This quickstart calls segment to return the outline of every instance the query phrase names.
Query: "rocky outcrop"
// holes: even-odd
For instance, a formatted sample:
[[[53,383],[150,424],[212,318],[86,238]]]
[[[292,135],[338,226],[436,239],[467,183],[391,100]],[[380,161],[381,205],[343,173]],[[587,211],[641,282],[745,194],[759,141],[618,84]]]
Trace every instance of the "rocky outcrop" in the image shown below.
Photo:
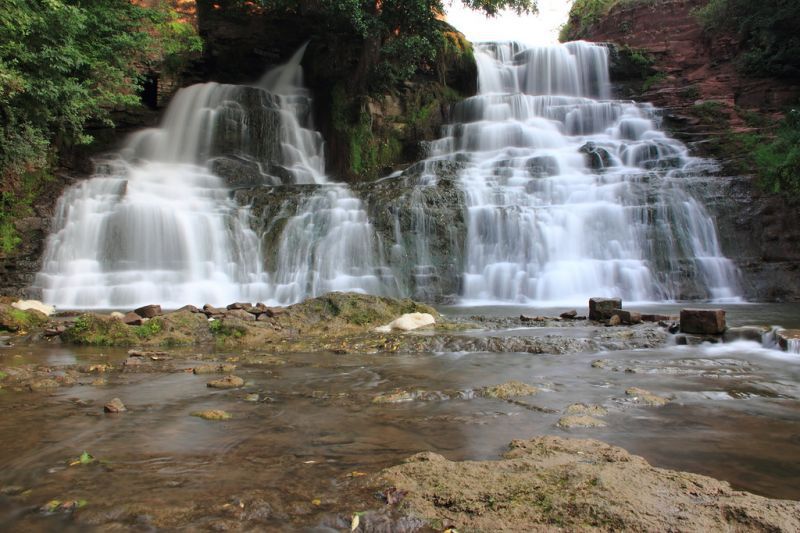
[[[675,531],[680,530],[727,531],[793,531],[800,528],[800,503],[766,498],[732,489],[728,483],[705,476],[653,467],[643,458],[597,440],[582,440],[549,436],[513,441],[503,459],[498,461],[450,461],[435,453],[425,452],[412,456],[404,464],[383,470],[375,480],[382,493],[402,494],[403,514],[427,520],[430,525],[467,531]],[[589,418],[583,425],[599,426],[602,421]]]
[[[585,25],[571,19],[571,31],[564,36],[570,39],[582,38],[598,42],[610,42],[621,48],[623,55],[635,52],[640,68],[630,69],[630,61],[617,61],[617,72],[611,76],[622,84],[617,87],[630,96],[651,102],[667,111],[677,123],[672,126],[676,130],[682,127],[686,134],[707,135],[709,131],[693,131],[693,126],[703,128],[693,107],[708,100],[724,104],[723,112],[731,117],[734,126],[744,127],[745,123],[737,108],[757,108],[768,111],[780,111],[782,107],[795,102],[800,92],[800,86],[774,79],[744,77],[737,68],[736,59],[739,51],[734,36],[707,34],[693,11],[706,5],[708,0],[663,0],[658,2],[619,1],[606,14]],[[650,80],[641,80],[642,73],[648,74],[648,65]],[[651,63],[643,68],[642,61]],[[633,83],[639,77],[639,86]]]

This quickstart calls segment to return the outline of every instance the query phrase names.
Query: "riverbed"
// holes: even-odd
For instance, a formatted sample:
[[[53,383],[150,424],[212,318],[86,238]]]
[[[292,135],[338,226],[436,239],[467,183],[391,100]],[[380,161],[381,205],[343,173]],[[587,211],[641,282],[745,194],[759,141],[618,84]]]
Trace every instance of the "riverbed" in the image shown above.
[[[36,393],[0,389],[0,527],[5,530],[106,529],[113,527],[221,529],[232,525],[282,530],[349,527],[346,517],[380,503],[352,482],[427,449],[453,460],[498,458],[511,440],[548,434],[599,439],[644,457],[656,466],[699,473],[728,481],[736,488],[771,497],[800,500],[800,356],[750,342],[677,346],[670,340],[659,348],[556,355],[508,353],[346,354],[271,354],[265,351],[171,351],[165,364],[115,374],[89,375],[74,386]],[[58,369],[117,363],[127,358],[127,350],[22,344],[0,351],[3,367],[34,363]],[[800,322],[800,305],[727,305],[729,324],[769,324],[795,328]],[[235,374],[245,380],[244,388],[217,391],[205,385],[219,375],[194,375],[190,369],[213,360],[238,364]],[[557,424],[571,404],[601,405],[603,427],[561,429]],[[504,399],[480,394],[481,389],[514,380],[536,387],[536,394]],[[519,315],[520,307],[445,308],[448,317]],[[581,328],[516,328],[508,335],[550,335],[557,329],[565,336],[589,335]],[[634,386],[671,400],[661,407],[645,405],[625,392]],[[205,420],[191,414],[210,409],[225,410],[232,418],[222,421]],[[105,415],[103,404],[120,397],[128,411]],[[80,502],[79,510],[43,509],[51,501]],[[651,312],[672,312],[678,306],[638,306]],[[550,309],[521,309],[530,314],[558,314]],[[79,461],[85,450],[93,459]],[[480,328],[463,334],[482,335]]]

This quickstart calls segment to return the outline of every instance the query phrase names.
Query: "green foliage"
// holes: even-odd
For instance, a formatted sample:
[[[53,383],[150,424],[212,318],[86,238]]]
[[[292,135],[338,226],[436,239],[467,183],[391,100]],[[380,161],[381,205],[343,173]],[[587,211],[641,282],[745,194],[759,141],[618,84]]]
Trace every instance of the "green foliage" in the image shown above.
[[[22,240],[14,225],[14,219],[30,216],[34,214],[33,207],[34,202],[54,178],[47,170],[38,170],[34,171],[26,171],[16,178],[13,189],[0,192],[0,256],[12,254]]]
[[[649,91],[651,88],[660,83],[666,78],[666,73],[659,72],[647,77],[644,81],[642,87],[642,91],[645,92]]]
[[[137,104],[140,73],[199,46],[199,41],[188,24],[181,23],[165,3],[153,8],[145,8],[123,0],[4,0],[0,5],[0,150],[0,174],[3,191],[13,190],[20,175],[47,167],[55,150],[92,142],[83,127],[91,118],[110,124],[109,110],[117,106]],[[14,240],[5,238],[6,246]]]
[[[625,0],[575,0],[572,5],[567,23],[562,26],[559,36],[559,41],[564,42],[584,38],[589,27],[598,21],[609,12],[612,7]]]
[[[757,167],[761,185],[772,192],[783,193],[789,196],[800,197],[800,109],[791,109],[781,123],[772,139],[761,139],[753,144],[755,163]]]
[[[63,340],[77,344],[104,346],[129,346],[137,343],[139,338],[134,332],[134,328],[129,327],[119,320],[91,314],[85,314],[76,318],[66,330],[62,336]]]
[[[160,333],[163,329],[163,321],[159,318],[152,318],[143,324],[134,328],[134,333],[141,339],[146,340]]]
[[[357,73],[351,83],[359,93],[368,90],[379,92],[411,78],[418,69],[431,68],[438,51],[443,48],[447,26],[438,19],[444,12],[443,0],[387,0],[366,2],[359,0],[320,0],[307,7],[310,12],[321,14],[331,29],[356,36],[361,39],[364,47]],[[468,7],[492,16],[504,9],[510,9],[520,13],[536,12],[536,0],[465,0],[464,4]],[[284,0],[261,0],[257,2],[268,9],[283,12],[295,12],[297,3]]]
[[[738,39],[740,47],[743,51],[739,57],[740,66],[744,73],[756,76],[772,76],[791,79],[800,79],[800,35],[797,30],[800,19],[800,3],[795,0],[766,0],[755,2],[748,0],[710,0],[707,5],[696,12],[707,30],[716,33],[732,32]]]

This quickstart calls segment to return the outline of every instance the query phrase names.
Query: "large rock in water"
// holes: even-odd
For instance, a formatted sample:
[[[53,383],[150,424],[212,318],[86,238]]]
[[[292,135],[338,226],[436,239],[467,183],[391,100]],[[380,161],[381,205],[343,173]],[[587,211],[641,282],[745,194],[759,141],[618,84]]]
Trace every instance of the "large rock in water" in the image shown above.
[[[721,309],[682,309],[680,313],[680,330],[684,333],[715,335],[720,335],[725,332],[726,326],[725,311]]]
[[[513,441],[503,459],[496,461],[450,461],[438,454],[425,452],[412,456],[403,464],[383,470],[377,480],[383,488],[390,487],[405,494],[403,504],[405,514],[425,518],[430,524],[447,522],[464,531],[800,531],[800,502],[771,499],[732,489],[728,483],[701,475],[655,468],[643,458],[600,441],[547,436],[528,440]]]
[[[599,171],[614,165],[611,155],[605,148],[599,147],[593,142],[590,141],[583,145],[579,150],[579,152],[585,155],[587,165],[590,169]]]
[[[614,314],[614,311],[622,308],[622,300],[619,298],[590,298],[589,303],[589,319],[598,321],[610,319]]]

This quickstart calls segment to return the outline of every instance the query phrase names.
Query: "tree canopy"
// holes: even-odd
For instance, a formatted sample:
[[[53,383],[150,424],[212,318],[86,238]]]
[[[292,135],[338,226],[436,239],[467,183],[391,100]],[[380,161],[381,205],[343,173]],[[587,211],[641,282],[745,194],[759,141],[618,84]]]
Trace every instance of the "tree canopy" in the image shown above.
[[[378,88],[409,78],[420,64],[432,61],[443,44],[443,23],[446,3],[441,0],[319,0],[315,2],[279,0],[259,0],[259,4],[267,9],[286,10],[305,10],[321,12],[331,25],[351,32],[363,39],[364,45],[359,68],[354,77],[354,84],[359,89],[365,88],[368,84]],[[537,12],[537,0],[462,0],[467,7],[492,16],[505,9],[513,10],[521,14]]]
[[[58,146],[88,142],[83,126],[91,119],[108,120],[108,111],[115,106],[135,103],[142,72],[188,48],[201,46],[189,25],[178,20],[165,3],[151,9],[119,0],[4,0],[0,5],[0,117],[0,168],[4,181],[13,173],[44,166],[51,144]]]
[[[156,66],[162,66],[187,50],[197,49],[202,45],[191,25],[181,20],[165,1],[150,2],[156,7],[144,7],[125,0],[1,0],[0,5],[0,253],[12,249],[19,239],[13,229],[12,218],[29,215],[31,204],[60,149],[92,140],[85,132],[86,121],[97,120],[109,122],[109,111],[115,107],[137,103],[142,73]]]

